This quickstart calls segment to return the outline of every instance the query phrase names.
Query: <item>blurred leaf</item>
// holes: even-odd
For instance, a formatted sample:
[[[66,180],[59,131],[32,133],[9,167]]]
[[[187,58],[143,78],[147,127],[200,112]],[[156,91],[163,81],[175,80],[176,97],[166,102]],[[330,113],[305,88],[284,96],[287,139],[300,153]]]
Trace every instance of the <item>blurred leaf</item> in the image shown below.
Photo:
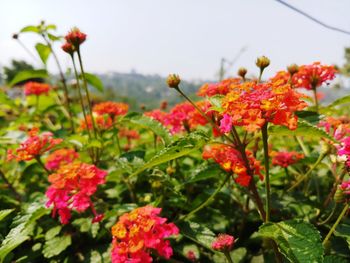
[[[57,28],[57,26],[53,24],[50,24],[46,26],[46,30],[56,30]]]
[[[41,59],[45,65],[46,65],[49,55],[50,57],[51,51],[50,47],[46,45],[41,43],[37,43],[35,46],[36,49]]]
[[[46,70],[42,69],[38,70],[28,70],[19,72],[8,85],[11,87],[18,83],[29,79],[38,78],[42,78],[44,79],[48,77],[48,74]]]
[[[312,111],[298,111],[294,113],[300,118],[312,124],[316,124],[318,123],[320,119],[320,115],[316,112]]]
[[[50,258],[54,256],[58,255],[62,252],[69,246],[71,245],[71,236],[69,235],[64,235],[66,236],[53,237],[55,238],[46,241],[44,246],[43,253],[44,257],[46,258]]]
[[[142,167],[129,176],[134,176],[152,167],[163,163],[186,155],[190,153],[203,147],[203,146],[209,138],[201,132],[194,132],[172,143],[160,151],[150,160]]]
[[[52,41],[56,41],[61,40],[62,37],[60,36],[56,36],[52,34],[49,33],[47,34],[49,39]]]
[[[349,261],[339,256],[335,255],[329,255],[325,257],[323,263],[345,263],[349,262]]]
[[[57,226],[56,226],[48,230],[45,235],[45,240],[49,240],[53,238],[59,234],[62,228],[62,227],[63,226],[59,225]]]
[[[36,26],[27,26],[23,28],[19,31],[22,32],[30,32],[39,33],[39,28]]]
[[[214,233],[208,228],[195,222],[189,221],[184,221],[177,224],[177,225],[180,229],[180,233],[191,240],[203,246],[212,251],[211,245],[216,237]]]
[[[301,221],[291,220],[287,221],[283,221],[278,223],[266,223],[260,227],[259,232],[261,236],[275,240],[282,254],[292,262],[295,263],[302,263],[306,262],[315,263],[323,262],[323,257],[324,249],[321,241],[321,237],[319,232],[312,224]]]
[[[324,131],[323,130],[304,121],[300,120],[298,122],[298,126],[296,130],[291,130],[284,126],[280,126],[274,125],[269,127],[268,131],[270,135],[274,135],[299,136],[310,137],[315,139],[320,138],[326,138],[334,142],[336,142],[336,140]]]
[[[101,149],[102,147],[102,142],[97,139],[91,139],[87,145],[86,144],[86,148],[97,148]]]
[[[0,213],[0,222],[11,213],[16,209],[3,209],[5,210],[1,210]]]
[[[157,135],[162,138],[166,146],[167,145],[172,141],[171,136],[168,129],[164,127],[161,123],[147,116],[141,115],[143,114],[136,113],[132,112],[134,113],[130,113],[124,117],[121,121],[122,122],[129,122],[133,124],[135,124],[142,127],[142,128],[149,129]]]
[[[190,177],[184,184],[194,183],[199,181],[206,180],[212,178],[217,178],[222,171],[219,165],[215,164],[209,164],[211,165],[206,164],[195,168],[197,169],[195,169],[191,174]]]
[[[342,97],[336,100],[324,108],[321,109],[321,112],[323,112],[331,109],[335,107],[343,104],[350,103],[350,95],[349,95]]]
[[[102,92],[104,91],[104,87],[102,82],[100,78],[93,74],[89,73],[85,73],[85,77],[88,84],[89,84],[95,88],[99,91]]]

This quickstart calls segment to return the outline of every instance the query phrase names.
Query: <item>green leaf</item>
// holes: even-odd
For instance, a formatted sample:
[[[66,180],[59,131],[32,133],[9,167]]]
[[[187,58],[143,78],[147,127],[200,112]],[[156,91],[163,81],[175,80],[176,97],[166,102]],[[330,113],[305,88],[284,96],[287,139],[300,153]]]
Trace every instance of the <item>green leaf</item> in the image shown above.
[[[23,33],[26,32],[30,32],[39,33],[39,28],[36,26],[27,26],[23,28],[19,31]]]
[[[300,118],[312,124],[316,124],[318,123],[320,119],[320,115],[316,112],[312,111],[298,111],[294,113]]]
[[[50,258],[54,256],[58,255],[62,252],[69,246],[70,246],[72,242],[71,237],[70,235],[64,235],[66,236],[53,237],[55,238],[46,241],[44,247],[43,251],[42,251],[45,258]]]
[[[207,165],[209,164],[204,164],[204,165],[197,167],[196,168],[191,174],[190,177],[184,184],[188,184],[193,183],[200,181],[205,180],[212,178],[217,178],[218,176],[222,171],[219,165],[217,164],[213,164]]]
[[[56,36],[52,34],[49,33],[47,34],[49,39],[52,41],[57,41],[62,39],[62,37],[60,36]]]
[[[35,46],[36,49],[41,59],[45,65],[46,65],[49,55],[50,57],[51,51],[50,47],[46,45],[41,43],[37,43]]]
[[[97,148],[101,149],[102,148],[102,144],[100,140],[96,139],[91,139],[91,141],[89,141],[89,142],[86,146],[86,148]]]
[[[62,226],[60,225],[57,226],[52,228],[46,232],[45,236],[45,240],[49,240],[57,236],[60,232],[62,228]]]
[[[208,140],[207,136],[201,132],[197,131],[198,132],[193,132],[186,136],[172,143],[168,146],[163,149],[143,166],[136,171],[129,176],[135,176],[143,171],[152,167],[169,161],[187,155],[192,152],[201,148]]]
[[[331,109],[335,107],[343,104],[350,103],[350,95],[349,95],[342,97],[338,99],[337,99],[333,102],[324,108],[321,109],[321,112],[323,112]]]
[[[282,254],[289,260],[294,263],[302,263],[306,262],[315,263],[323,262],[323,257],[324,249],[321,240],[320,234],[316,228],[311,224],[306,222],[293,220],[285,221],[277,223],[266,223],[260,227],[259,232],[261,236],[275,240]]]
[[[121,121],[122,122],[131,123],[139,126],[146,129],[149,129],[154,133],[160,137],[161,137],[165,144],[166,145],[167,145],[172,141],[171,136],[168,129],[164,127],[161,123],[147,116],[145,116],[141,114],[133,112],[134,113],[130,113],[124,117]]]
[[[339,256],[335,255],[328,255],[330,256],[326,256],[324,259],[323,263],[346,263],[349,261]]]
[[[315,139],[322,138],[326,138],[334,142],[336,142],[336,140],[321,129],[305,121],[301,120],[298,121],[298,126],[296,130],[289,130],[287,127],[274,125],[269,127],[268,131],[270,135],[274,135],[299,136],[310,137]]]
[[[211,247],[211,246],[213,242],[216,237],[214,233],[208,228],[195,222],[189,221],[184,221],[177,224],[177,225],[180,229],[180,233],[191,240],[200,245],[214,252]]]
[[[3,262],[8,254],[17,247],[24,242],[29,239],[33,232],[37,220],[49,212],[50,211],[42,206],[44,202],[43,197],[39,200],[34,202],[30,205],[25,213],[15,218],[13,222],[14,227],[13,227],[2,242],[0,248],[0,262]]]
[[[5,210],[1,210],[0,213],[0,222],[11,213],[16,209],[3,209]]]
[[[48,74],[46,70],[42,69],[38,70],[27,70],[19,72],[8,85],[11,87],[18,83],[29,79],[38,78],[42,78],[44,79],[48,77]]]
[[[102,82],[100,78],[93,74],[89,73],[85,73],[84,75],[87,82],[89,84],[95,88],[99,91],[102,92],[104,91],[104,87]]]

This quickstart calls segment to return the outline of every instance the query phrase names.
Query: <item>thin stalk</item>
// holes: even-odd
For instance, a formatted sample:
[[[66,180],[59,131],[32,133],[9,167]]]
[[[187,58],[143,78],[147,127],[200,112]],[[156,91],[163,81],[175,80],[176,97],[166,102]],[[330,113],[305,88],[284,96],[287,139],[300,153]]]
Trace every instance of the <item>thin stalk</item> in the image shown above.
[[[192,216],[199,211],[208,205],[212,200],[221,190],[227,182],[231,176],[231,174],[227,174],[225,179],[224,180],[213,193],[209,196],[207,200],[203,202],[203,203],[186,215],[182,216],[179,220],[184,220]]]
[[[86,94],[88,102],[88,105],[90,113],[93,126],[93,127],[95,138],[97,138],[97,131],[95,121],[93,115],[91,101],[88,89],[86,77],[85,79],[85,72],[83,66],[82,60],[80,52],[80,48],[78,46],[77,51],[78,57],[81,70],[81,72],[83,80],[84,87]]]
[[[269,166],[269,162],[268,143],[268,132],[267,127],[268,129],[268,123],[266,122],[262,127],[261,131],[262,135],[263,144],[264,154],[265,175],[265,179],[266,197],[266,205],[265,209],[266,213],[266,220],[264,221],[269,222],[270,220],[271,201],[270,190],[270,183]]]
[[[41,156],[36,156],[35,159],[40,166],[45,170],[48,175],[52,174],[51,173],[45,166],[42,161],[40,157]]]
[[[186,94],[182,92],[180,88],[175,88],[187,101],[191,103],[200,114],[216,129],[219,131],[220,131],[220,129],[216,123],[210,118],[194,103]],[[224,137],[229,141],[232,143],[235,143],[231,138],[224,134],[223,133],[223,137]]]
[[[15,198],[19,201],[21,200],[21,196],[17,191],[15,188],[9,181],[3,172],[0,169],[0,176],[1,178],[5,183],[10,190],[14,194]]]
[[[35,61],[40,62],[38,58],[27,48],[19,38],[16,39],[22,48],[32,57]]]
[[[89,138],[90,140],[91,138],[91,136],[87,119],[87,117],[83,100],[79,78],[75,62],[73,55],[71,55],[71,57],[73,65],[75,77],[77,82],[77,86],[80,102],[82,109],[85,122],[86,125]]]
[[[224,253],[224,254],[226,258],[229,263],[233,263],[233,260],[232,259],[229,251],[225,252]]]
[[[305,155],[308,156],[310,155],[310,153],[308,149],[300,137],[296,136],[293,137],[296,139]]]
[[[118,155],[120,155],[122,152],[120,144],[120,141],[118,135],[118,131],[115,125],[115,124],[114,122],[113,127],[115,134],[115,136],[114,136],[116,140],[116,143],[118,151]]]
[[[260,68],[260,71],[258,79],[258,83],[262,82],[261,81],[262,76],[263,72],[263,69]]]
[[[299,178],[295,184],[288,189],[288,191],[290,191],[297,187],[301,182],[307,178],[310,174],[321,162],[327,155],[326,153],[322,153],[317,160],[312,166],[304,175]]]
[[[329,204],[332,199],[333,198],[338,186],[343,180],[344,177],[346,173],[346,169],[344,169],[340,175],[338,179],[336,179],[333,186],[331,191],[324,202],[323,207],[324,208],[326,208]]]
[[[65,76],[64,77],[63,71],[60,64],[57,56],[49,40],[48,40],[44,34],[42,34],[42,36],[50,50],[53,56],[59,71],[60,77],[64,88],[64,92],[67,110],[69,115],[70,123],[73,132],[74,134],[75,128],[74,129],[73,115],[71,110],[70,99],[68,93],[68,89]]]
[[[318,114],[319,110],[319,105],[318,101],[316,88],[312,88],[314,96],[315,106],[316,111]]]
[[[348,210],[349,209],[349,205],[347,202],[343,209],[341,213],[332,227],[325,238],[322,243],[324,245],[326,244],[333,233],[343,217]]]

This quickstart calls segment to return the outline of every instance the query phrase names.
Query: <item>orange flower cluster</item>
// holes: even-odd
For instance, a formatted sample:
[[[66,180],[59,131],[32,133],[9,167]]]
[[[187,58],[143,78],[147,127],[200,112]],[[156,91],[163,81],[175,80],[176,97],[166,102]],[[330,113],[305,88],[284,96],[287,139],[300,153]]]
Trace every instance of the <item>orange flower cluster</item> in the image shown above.
[[[93,108],[93,112],[94,112],[100,115],[107,114],[111,117],[113,118],[116,116],[124,115],[128,112],[129,106],[129,105],[125,103],[121,103],[108,101],[106,102],[104,102],[96,104]]]
[[[48,179],[51,184],[46,193],[46,195],[49,199],[46,205],[49,207],[53,204],[54,208],[53,213],[53,218],[58,210],[62,224],[66,224],[69,222],[71,215],[71,210],[75,209],[79,212],[85,211],[86,209],[90,207],[95,216],[93,222],[97,222],[102,220],[103,215],[97,215],[95,209],[89,197],[96,192],[97,186],[104,183],[107,172],[101,170],[94,165],[78,162],[73,162],[62,166],[54,173],[50,175]]]
[[[96,125],[99,130],[106,130],[110,129],[113,125],[113,121],[111,117],[107,115],[98,115],[93,117]],[[88,115],[86,116],[87,126],[84,118],[80,122],[80,128],[83,130],[91,130],[93,129],[93,125],[92,120],[90,115]]]
[[[242,186],[247,187],[250,185],[251,177],[248,173],[247,168],[240,152],[233,148],[227,145],[215,144],[216,145],[205,146],[202,156],[205,159],[212,159],[220,165],[224,170],[228,172],[232,172],[237,175],[235,182]],[[253,156],[251,152],[245,151],[248,157],[250,168],[254,173],[254,174],[259,176],[262,181],[263,177],[260,171],[263,169],[259,162]]]
[[[16,149],[16,154],[13,153],[12,149],[8,149],[8,160],[16,159],[18,161],[28,161],[36,158],[42,155],[46,152],[50,150],[55,146],[63,141],[62,139],[57,139],[53,138],[53,134],[49,132],[45,132],[39,135],[39,128],[35,128],[29,131],[29,136],[24,142],[20,144],[20,147]]]
[[[34,82],[27,82],[24,86],[24,92],[26,96],[33,95],[39,96],[43,94],[47,95],[51,88],[49,84]]]
[[[159,216],[161,209],[150,206],[145,206],[134,210],[121,216],[116,224],[112,228],[113,241],[112,256],[112,262],[115,263],[133,262],[146,263],[153,261],[150,252],[155,251],[161,256],[169,260],[173,253],[169,240],[164,239],[179,233],[179,229],[172,223],[164,223],[168,220]]]
[[[207,83],[202,86],[197,93],[198,96],[204,97],[206,96],[210,97],[216,95],[225,95],[231,91],[235,86],[240,84],[242,79],[238,78],[229,78],[231,79],[226,79],[218,83]]]
[[[248,131],[253,132],[259,129],[267,122],[272,122],[273,124],[285,126],[292,130],[297,128],[297,121],[298,119],[294,112],[304,109],[307,105],[307,103],[300,99],[307,97],[306,96],[293,90],[289,84],[284,84],[283,81],[277,81],[258,84],[254,82],[246,82],[238,85],[225,96],[222,103],[225,113],[231,116],[232,125],[239,126],[243,126]]]

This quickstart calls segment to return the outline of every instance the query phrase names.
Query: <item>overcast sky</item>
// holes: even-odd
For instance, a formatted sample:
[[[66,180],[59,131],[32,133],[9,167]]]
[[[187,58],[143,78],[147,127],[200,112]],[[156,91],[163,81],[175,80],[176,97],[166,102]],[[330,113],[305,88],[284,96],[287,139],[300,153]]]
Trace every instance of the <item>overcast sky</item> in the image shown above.
[[[239,66],[244,66],[256,73],[254,62],[257,56],[266,54],[271,60],[271,66],[267,73],[271,74],[291,63],[310,63],[314,61],[343,64],[343,48],[350,45],[350,36],[329,30],[318,25],[273,0],[98,0],[0,0],[0,64],[7,65],[12,58],[25,60],[40,67],[11,37],[13,33],[30,24],[37,24],[43,19],[50,23],[56,23],[59,34],[65,34],[72,26],[77,26],[89,36],[82,49],[86,68],[90,72],[102,73],[111,71],[128,72],[132,69],[145,74],[159,74],[178,73],[186,79],[213,79],[218,70],[221,58],[233,59],[242,48],[247,48],[230,72],[236,71]],[[329,24],[350,31],[350,0],[288,0],[288,2]],[[21,40],[32,49],[36,40],[31,34],[21,36]],[[57,47],[59,56],[64,66],[69,66],[69,58]],[[50,61],[50,70],[56,71],[54,64]]]

